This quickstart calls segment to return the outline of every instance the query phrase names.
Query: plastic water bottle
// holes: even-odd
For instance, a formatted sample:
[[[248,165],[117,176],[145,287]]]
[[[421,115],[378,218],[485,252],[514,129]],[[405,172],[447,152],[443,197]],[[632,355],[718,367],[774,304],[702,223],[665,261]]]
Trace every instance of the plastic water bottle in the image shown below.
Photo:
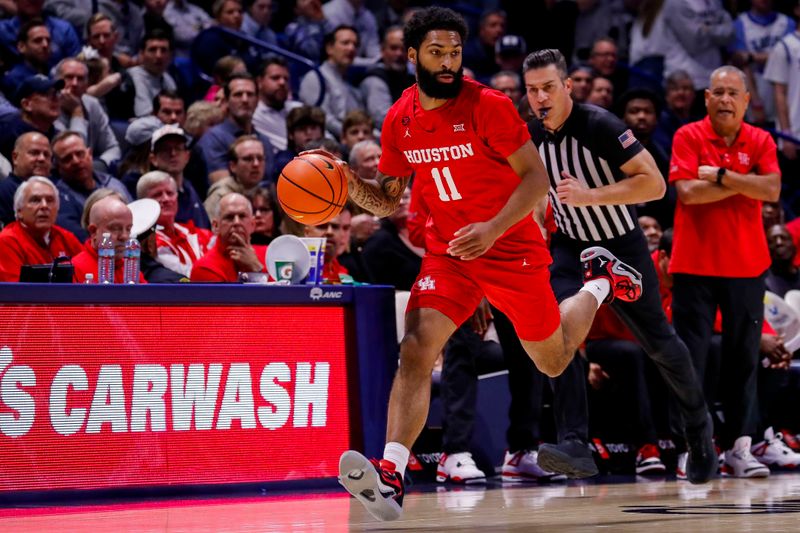
[[[107,232],[103,234],[97,251],[98,255],[98,284],[114,284],[114,274],[115,246],[110,233]]]
[[[93,273],[86,273],[85,276],[84,284],[94,284],[94,277]]]
[[[140,264],[141,246],[137,239],[131,237],[126,243],[123,258],[123,271],[124,275],[123,282],[126,284],[136,284],[139,280]]]

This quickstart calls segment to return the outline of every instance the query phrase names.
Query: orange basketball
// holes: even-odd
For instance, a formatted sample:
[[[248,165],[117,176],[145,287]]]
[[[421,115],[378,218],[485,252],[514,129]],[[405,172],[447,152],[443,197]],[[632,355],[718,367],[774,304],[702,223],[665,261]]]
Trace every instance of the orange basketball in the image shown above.
[[[327,222],[338,215],[344,207],[348,194],[347,180],[339,168],[330,158],[316,154],[308,154],[295,158],[284,167],[277,182],[277,194],[280,205],[286,214],[293,219],[305,225],[319,225]]]

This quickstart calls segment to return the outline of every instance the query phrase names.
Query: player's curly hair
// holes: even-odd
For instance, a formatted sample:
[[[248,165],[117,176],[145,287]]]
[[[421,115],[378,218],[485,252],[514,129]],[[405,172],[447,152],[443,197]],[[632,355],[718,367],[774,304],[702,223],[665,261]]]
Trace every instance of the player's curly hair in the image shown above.
[[[461,36],[462,45],[466,40],[468,31],[466,23],[461,15],[450,9],[437,6],[419,10],[415,12],[406,24],[404,28],[404,40],[405,46],[419,50],[422,42],[430,31],[439,30],[455,31]]]

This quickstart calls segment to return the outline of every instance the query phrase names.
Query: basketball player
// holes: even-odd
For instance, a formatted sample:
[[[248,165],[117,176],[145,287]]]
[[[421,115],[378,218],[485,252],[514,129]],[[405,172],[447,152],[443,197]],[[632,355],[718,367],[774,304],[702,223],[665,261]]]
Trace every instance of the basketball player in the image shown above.
[[[447,8],[433,7],[417,11],[403,29],[409,60],[416,65],[417,84],[406,90],[386,115],[382,133],[382,154],[376,181],[360,181],[344,163],[339,163],[348,178],[350,198],[377,216],[387,216],[396,209],[413,173],[430,210],[426,233],[426,253],[407,308],[406,333],[400,347],[400,363],[389,401],[387,440],[383,461],[371,460],[354,451],[347,451],[340,458],[340,483],[379,520],[395,520],[401,515],[404,490],[402,481],[410,449],[424,426],[429,405],[431,372],[437,355],[460,324],[469,317],[484,296],[511,319],[527,353],[543,373],[555,377],[567,366],[586,335],[599,305],[617,298],[632,302],[641,295],[640,275],[602,248],[589,248],[582,253],[587,281],[581,291],[558,306],[549,284],[548,266],[551,260],[540,231],[531,215],[533,207],[544,200],[548,187],[547,174],[526,128],[509,97],[463,76],[461,53],[467,30],[463,18]]]
[[[658,280],[646,241],[631,204],[641,203],[663,196],[666,184],[653,158],[622,121],[609,112],[594,106],[574,102],[570,96],[572,82],[568,77],[565,59],[559,50],[538,50],[527,57],[523,68],[528,101],[536,117],[530,124],[530,132],[549,174],[550,201],[559,231],[552,236],[552,285],[558,301],[568,301],[581,287],[582,250],[587,246],[601,246],[612,251],[643,274],[644,295],[635,302],[615,301],[612,307],[656,364],[678,403],[688,450],[688,465],[681,465],[690,482],[705,483],[717,471],[717,458],[711,438],[713,430],[702,392],[687,348],[667,322],[659,296]],[[557,445],[542,444],[539,449],[539,463],[542,468],[574,477],[585,477],[598,472],[586,443],[588,431],[588,416],[582,416],[583,426]],[[555,396],[573,401],[568,413],[586,411],[585,377],[572,363],[567,371],[552,381]]]

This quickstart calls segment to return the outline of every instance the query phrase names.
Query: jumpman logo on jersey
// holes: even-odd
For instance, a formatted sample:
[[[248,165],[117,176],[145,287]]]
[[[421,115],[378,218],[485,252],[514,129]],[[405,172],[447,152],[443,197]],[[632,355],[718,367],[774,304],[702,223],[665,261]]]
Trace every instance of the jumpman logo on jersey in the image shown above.
[[[409,128],[406,128],[404,136],[404,138],[410,138],[411,136]]]
[[[417,281],[418,290],[422,291],[431,291],[435,290],[435,280],[430,277],[432,276],[427,276]]]
[[[530,263],[527,262],[527,258],[523,258],[522,267],[530,266]]]

